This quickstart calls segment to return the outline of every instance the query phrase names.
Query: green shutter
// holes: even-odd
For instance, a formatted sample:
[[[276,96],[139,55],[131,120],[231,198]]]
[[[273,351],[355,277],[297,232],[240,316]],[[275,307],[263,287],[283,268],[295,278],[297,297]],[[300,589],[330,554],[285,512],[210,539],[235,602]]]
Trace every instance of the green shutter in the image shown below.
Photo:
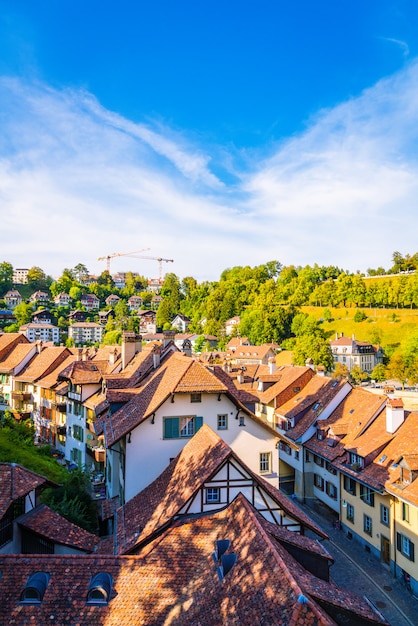
[[[179,418],[170,418],[166,417],[164,420],[164,438],[166,439],[179,438]]]
[[[202,427],[203,421],[203,417],[201,416],[196,416],[195,419],[195,427],[194,431],[195,433]]]

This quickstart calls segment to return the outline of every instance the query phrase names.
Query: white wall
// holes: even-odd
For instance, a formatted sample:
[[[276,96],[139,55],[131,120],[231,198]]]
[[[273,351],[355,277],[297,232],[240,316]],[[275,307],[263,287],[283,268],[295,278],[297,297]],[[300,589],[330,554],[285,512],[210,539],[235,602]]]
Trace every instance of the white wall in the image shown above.
[[[178,416],[203,416],[203,423],[211,427],[255,473],[259,474],[259,453],[264,452],[271,452],[272,462],[272,474],[262,474],[264,478],[278,488],[278,458],[275,446],[277,440],[274,434],[270,434],[267,429],[253,420],[249,416],[245,416],[245,426],[239,426],[240,421],[235,419],[237,410],[232,401],[222,394],[220,402],[217,394],[202,394],[202,403],[191,403],[189,394],[176,395],[173,404],[169,398],[156,413],[154,425],[149,418],[131,432],[131,443],[126,445],[125,500],[129,500],[156,478],[167,466],[172,458],[176,457],[190,438],[163,439],[163,417]],[[217,430],[217,414],[228,414],[228,430]]]

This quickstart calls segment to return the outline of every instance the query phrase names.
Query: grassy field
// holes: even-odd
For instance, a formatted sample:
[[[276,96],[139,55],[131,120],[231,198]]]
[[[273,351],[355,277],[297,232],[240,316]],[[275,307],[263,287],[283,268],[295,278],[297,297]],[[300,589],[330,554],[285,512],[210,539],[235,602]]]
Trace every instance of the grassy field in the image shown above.
[[[323,323],[323,327],[330,339],[338,333],[350,337],[354,335],[357,341],[371,341],[373,337],[373,331],[379,329],[382,339],[380,344],[384,347],[401,345],[403,341],[418,330],[418,309],[395,309],[365,308],[361,309],[368,317],[362,322],[354,322],[354,316],[358,308],[336,308],[328,307],[332,315],[332,321]],[[302,311],[319,319],[323,318],[325,307],[306,307],[301,307]]]

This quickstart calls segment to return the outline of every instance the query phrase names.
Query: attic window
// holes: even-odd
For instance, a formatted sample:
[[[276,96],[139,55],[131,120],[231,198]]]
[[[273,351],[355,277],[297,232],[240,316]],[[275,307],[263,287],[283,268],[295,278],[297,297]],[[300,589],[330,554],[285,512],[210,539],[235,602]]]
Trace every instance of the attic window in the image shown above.
[[[26,604],[34,605],[35,604],[39,604],[42,602],[50,577],[47,573],[43,572],[36,572],[30,576],[21,595],[20,602]]]
[[[354,410],[356,409],[352,408],[349,412],[350,414],[354,413]]]
[[[378,463],[382,463],[387,459],[387,455],[383,455],[378,461]]]
[[[113,578],[108,572],[99,572],[93,576],[90,582],[87,598],[87,604],[94,605],[108,605],[113,585]]]
[[[201,393],[191,393],[190,400],[193,403],[200,403],[201,401]]]
[[[315,402],[315,403],[312,408],[312,411],[316,411],[319,407],[320,406],[320,402]]]

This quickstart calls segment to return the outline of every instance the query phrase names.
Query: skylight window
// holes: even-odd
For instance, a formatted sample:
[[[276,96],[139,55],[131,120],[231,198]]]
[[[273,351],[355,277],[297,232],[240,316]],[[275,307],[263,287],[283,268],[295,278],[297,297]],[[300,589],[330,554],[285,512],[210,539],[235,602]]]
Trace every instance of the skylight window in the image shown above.
[[[383,455],[383,457],[382,455],[378,461],[378,463],[382,463],[387,459],[387,455]]]
[[[99,572],[93,576],[90,582],[87,598],[87,604],[94,605],[104,605],[109,603],[113,584],[113,578],[108,572]]]
[[[49,576],[47,573],[39,571],[41,572],[36,572],[30,576],[21,595],[20,602],[26,604],[39,604],[42,602],[49,580]]]

